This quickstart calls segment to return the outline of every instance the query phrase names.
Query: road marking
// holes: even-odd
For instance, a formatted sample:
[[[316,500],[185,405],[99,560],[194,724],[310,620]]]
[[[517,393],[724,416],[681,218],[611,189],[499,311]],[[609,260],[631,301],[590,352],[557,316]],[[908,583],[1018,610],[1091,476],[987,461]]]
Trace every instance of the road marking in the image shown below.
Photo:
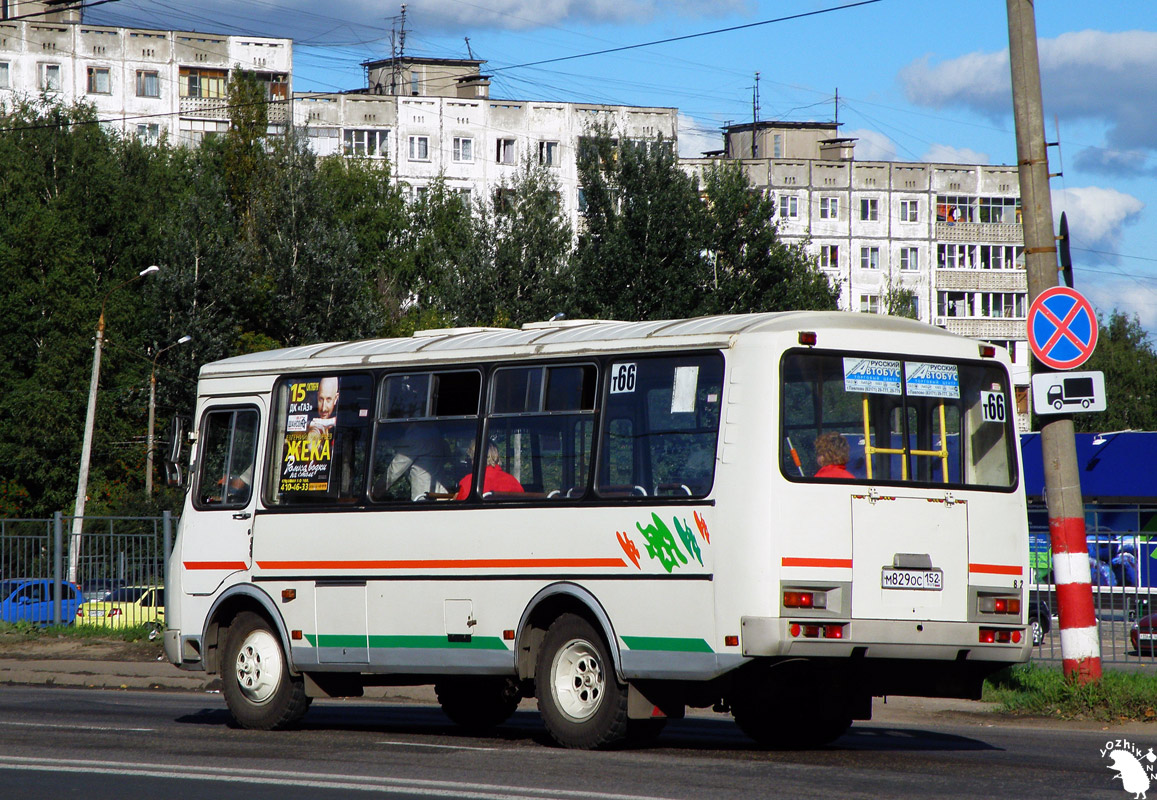
[[[258,783],[269,785],[319,789],[359,791],[479,800],[558,800],[563,797],[578,800],[669,800],[658,796],[617,794],[556,789],[548,787],[513,787],[488,784],[365,776],[337,776],[315,773],[176,765],[160,766],[153,764],[121,763],[87,760],[0,756],[0,772],[6,769],[37,772],[98,774],[249,784]]]
[[[391,740],[383,740],[375,743],[381,745],[407,747],[421,747],[439,749],[478,751],[486,752],[503,750],[504,748],[487,747],[456,745],[450,745],[410,742]]]
[[[36,723],[9,721],[0,721],[0,726],[23,727],[31,727],[45,729],[80,730],[110,732],[153,732],[157,729],[152,728],[130,727],[100,726],[69,724]]]

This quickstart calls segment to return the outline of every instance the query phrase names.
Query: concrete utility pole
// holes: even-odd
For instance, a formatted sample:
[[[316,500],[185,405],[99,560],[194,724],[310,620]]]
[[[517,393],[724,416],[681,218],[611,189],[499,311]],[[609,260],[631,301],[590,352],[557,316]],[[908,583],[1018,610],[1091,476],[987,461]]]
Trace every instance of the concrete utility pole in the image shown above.
[[[1065,674],[1083,684],[1101,679],[1101,666],[1097,620],[1094,613],[1083,506],[1076,455],[1073,421],[1071,415],[1048,415],[1040,431],[1054,575],[1060,624],[1062,660]],[[1034,9],[1032,0],[1007,0],[1011,70],[1029,303],[1045,290],[1058,285],[1058,265],[1051,204]],[[1033,371],[1040,371],[1042,365],[1034,363]]]

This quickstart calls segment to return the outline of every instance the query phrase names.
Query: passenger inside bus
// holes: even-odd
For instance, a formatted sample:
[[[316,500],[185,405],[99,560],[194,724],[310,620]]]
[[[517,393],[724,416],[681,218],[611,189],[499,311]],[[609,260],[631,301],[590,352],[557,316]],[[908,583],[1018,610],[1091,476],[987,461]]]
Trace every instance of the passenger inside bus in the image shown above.
[[[524,489],[517,479],[502,469],[498,447],[494,442],[490,442],[487,447],[487,454],[483,488],[483,495],[494,492],[503,493],[523,493]],[[469,497],[472,487],[473,473],[469,473],[459,481],[459,489],[455,499],[464,500]],[[475,448],[472,442],[468,450],[469,458],[473,460]]]
[[[816,460],[820,466],[816,473],[816,478],[854,479],[854,475],[846,469],[850,450],[847,440],[840,434],[836,432],[827,432],[818,436],[815,441]]]

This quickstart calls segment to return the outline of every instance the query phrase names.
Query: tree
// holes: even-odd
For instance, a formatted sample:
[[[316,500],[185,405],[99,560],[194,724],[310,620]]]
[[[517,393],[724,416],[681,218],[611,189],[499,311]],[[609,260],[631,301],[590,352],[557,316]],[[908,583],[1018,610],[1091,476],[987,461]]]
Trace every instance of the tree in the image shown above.
[[[882,299],[882,304],[884,313],[891,316],[906,318],[915,320],[919,319],[916,291],[893,279],[892,275],[888,274],[885,281]]]
[[[703,248],[703,214],[696,182],[679,168],[673,143],[660,137],[643,141],[613,139],[608,129],[595,129],[580,141],[578,167],[585,208],[569,283],[570,315],[636,320],[691,316],[699,310],[704,293],[710,288],[711,270]]]
[[[1104,372],[1106,389],[1109,400],[1106,411],[1092,414],[1086,413],[1074,415],[1076,430],[1086,432],[1104,432],[1120,430],[1157,430],[1157,354],[1138,318],[1114,309],[1107,323],[1103,319],[1099,321],[1098,341],[1095,351],[1082,369]]]
[[[723,162],[710,165],[704,174],[706,225],[704,246],[712,262],[711,288],[706,294],[698,313],[740,313],[805,309],[830,310],[837,308],[839,289],[833,287],[801,244],[788,244],[779,239],[777,226],[773,223],[774,201],[752,188],[740,164]]]

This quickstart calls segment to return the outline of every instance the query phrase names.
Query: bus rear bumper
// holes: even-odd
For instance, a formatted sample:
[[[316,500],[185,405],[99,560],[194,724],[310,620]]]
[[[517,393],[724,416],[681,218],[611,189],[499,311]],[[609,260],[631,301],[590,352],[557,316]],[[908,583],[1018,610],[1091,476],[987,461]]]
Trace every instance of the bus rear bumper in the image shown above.
[[[858,619],[846,620],[810,619],[795,621],[787,618],[742,617],[741,649],[744,656],[810,657],[926,660],[937,661],[981,661],[1015,663],[1027,661],[1031,651],[1031,635],[1024,625],[994,625],[969,622],[870,620]],[[985,642],[985,631],[1007,632],[1008,642]],[[830,635],[828,628],[840,628],[838,637]]]

